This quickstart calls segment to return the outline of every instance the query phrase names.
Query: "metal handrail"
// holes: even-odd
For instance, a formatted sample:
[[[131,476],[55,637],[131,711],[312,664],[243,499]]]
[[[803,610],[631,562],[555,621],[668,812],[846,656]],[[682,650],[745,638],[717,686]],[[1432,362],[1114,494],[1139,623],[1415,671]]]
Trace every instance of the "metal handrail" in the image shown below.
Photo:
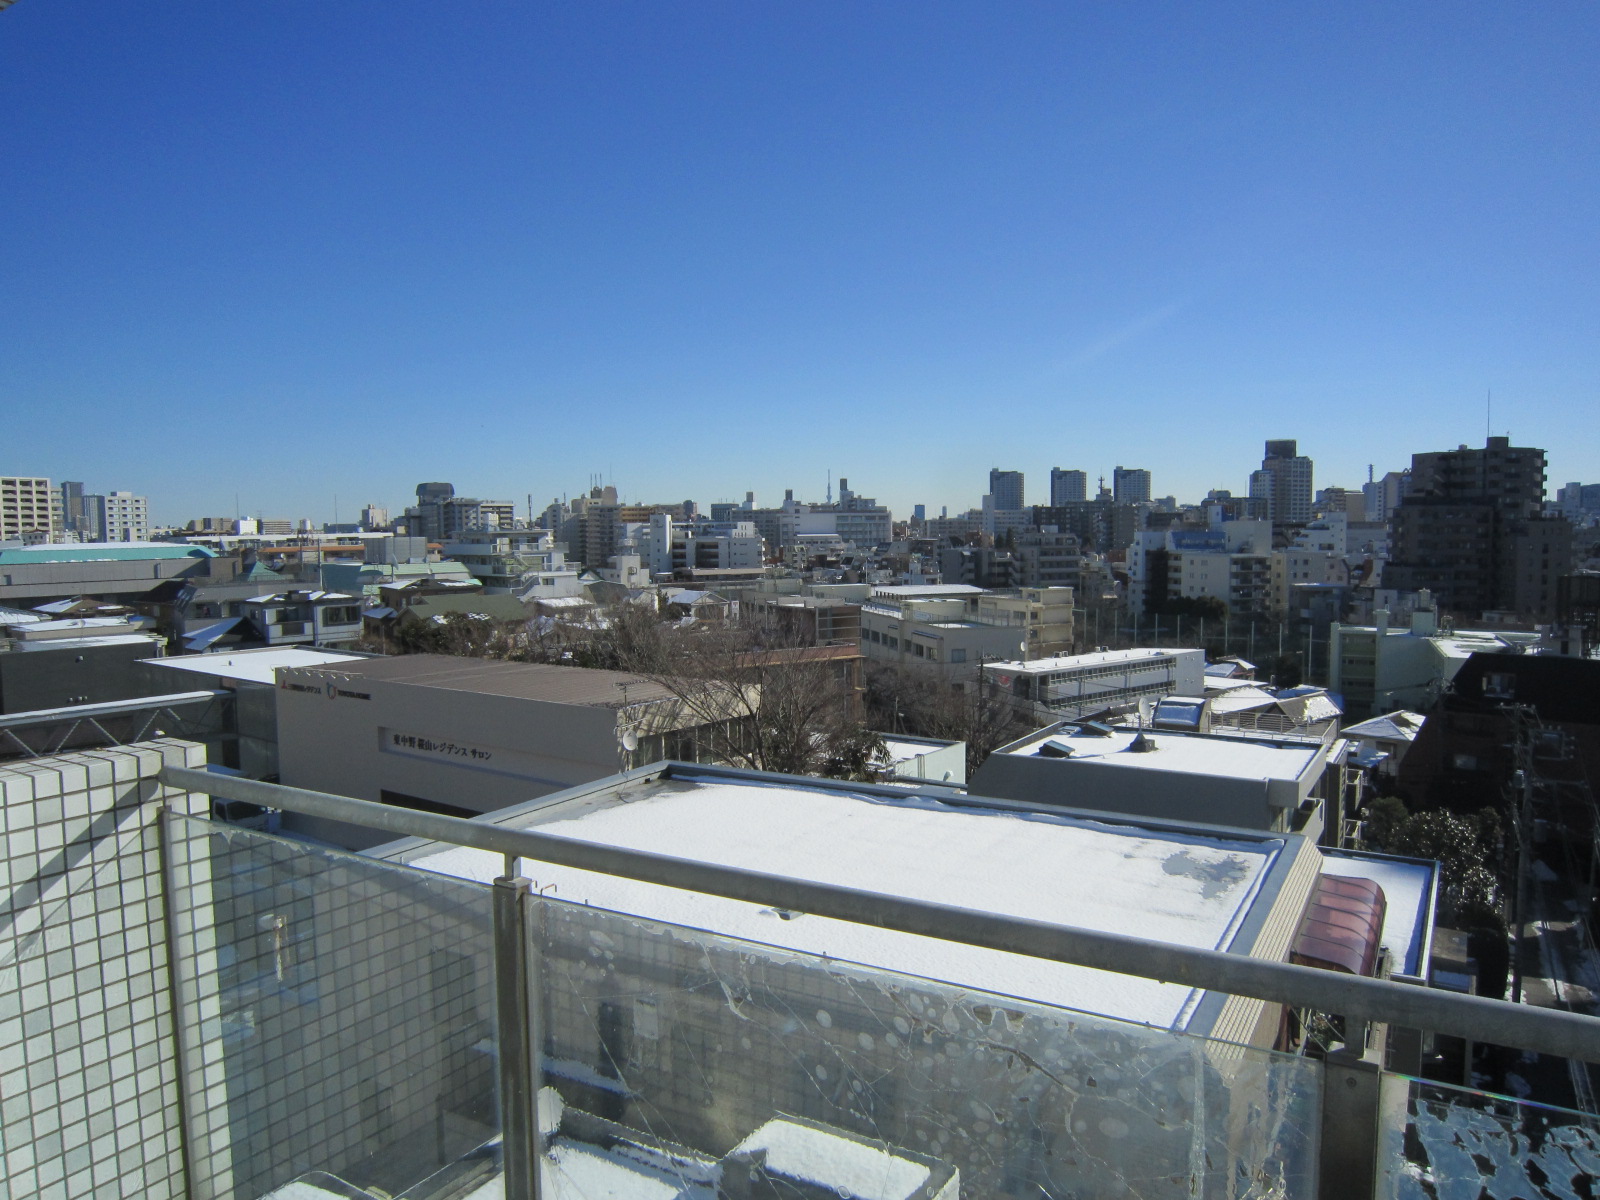
[[[170,787],[377,829],[401,837],[414,837],[865,925],[1336,1014],[1592,1062],[1600,1062],[1600,1018],[1521,1005],[1237,954],[1055,924],[573,839],[533,830],[507,828],[478,819],[452,817],[169,765],[161,770],[160,780]],[[640,780],[661,769],[654,766],[629,775]]]

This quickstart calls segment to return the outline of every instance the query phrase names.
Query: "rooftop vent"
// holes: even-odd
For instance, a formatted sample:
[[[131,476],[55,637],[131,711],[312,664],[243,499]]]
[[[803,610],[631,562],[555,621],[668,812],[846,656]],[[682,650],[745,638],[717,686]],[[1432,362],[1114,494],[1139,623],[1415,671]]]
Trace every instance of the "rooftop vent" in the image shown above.
[[[1051,739],[1044,742],[1038,749],[1038,756],[1053,758],[1070,758],[1074,752],[1072,747],[1059,739]]]
[[[1135,737],[1126,749],[1131,753],[1144,753],[1155,752],[1158,748],[1154,740],[1148,737],[1141,731]]]

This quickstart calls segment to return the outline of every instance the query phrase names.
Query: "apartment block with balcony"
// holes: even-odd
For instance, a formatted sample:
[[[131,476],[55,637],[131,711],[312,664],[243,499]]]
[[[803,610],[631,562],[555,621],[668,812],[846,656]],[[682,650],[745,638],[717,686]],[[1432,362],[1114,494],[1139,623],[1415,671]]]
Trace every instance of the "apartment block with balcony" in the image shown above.
[[[1573,529],[1566,519],[1544,515],[1545,453],[1542,449],[1512,446],[1506,437],[1490,437],[1482,450],[1467,448],[1414,455],[1409,492],[1394,511],[1394,532],[1382,579],[1385,587],[1403,591],[1432,590],[1441,609],[1475,621],[1487,612],[1507,612],[1545,620],[1554,614],[1557,580],[1570,569]]]
[[[462,564],[481,584],[485,594],[517,595],[525,600],[580,595],[582,590],[577,569],[567,564],[564,553],[546,531],[468,530],[461,533],[442,547],[445,559]]]
[[[1428,711],[1472,653],[1519,653],[1529,651],[1539,643],[1540,634],[1508,630],[1440,628],[1438,611],[1426,589],[1421,604],[1406,623],[1392,622],[1390,612],[1378,610],[1374,626],[1334,624],[1330,627],[1330,689],[1344,697],[1346,713],[1359,720],[1397,709]]]
[[[353,594],[312,589],[292,590],[251,597],[242,603],[243,616],[258,641],[269,646],[301,645],[334,646],[358,641],[363,634],[362,597]]]
[[[879,588],[861,608],[861,651],[866,660],[890,664],[900,668],[938,673],[953,683],[974,684],[982,662],[1017,657],[1027,653],[1027,626],[1012,613],[996,613],[1000,623],[986,623],[977,618],[977,601],[982,589],[945,586]]]
[[[1071,652],[1074,635],[1074,590],[1070,587],[1026,587],[1004,592],[987,592],[976,599],[973,616],[981,624],[1017,628],[1024,631],[1025,658],[1030,659],[1054,656]]]
[[[22,477],[0,476],[0,542],[11,541],[52,542],[58,540],[63,528],[60,496],[47,477]]]
[[[150,526],[147,498],[127,491],[113,491],[103,494],[90,494],[82,497],[83,508],[84,540],[111,543],[142,542],[149,540]]]

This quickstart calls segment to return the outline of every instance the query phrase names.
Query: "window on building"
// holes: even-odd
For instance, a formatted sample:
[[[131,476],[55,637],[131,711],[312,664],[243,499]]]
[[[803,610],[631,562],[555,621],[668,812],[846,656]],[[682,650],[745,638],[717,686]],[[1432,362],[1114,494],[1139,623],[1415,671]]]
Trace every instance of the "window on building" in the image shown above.
[[[948,661],[952,663],[964,663],[967,658],[967,653],[965,649],[959,648],[950,649]]]

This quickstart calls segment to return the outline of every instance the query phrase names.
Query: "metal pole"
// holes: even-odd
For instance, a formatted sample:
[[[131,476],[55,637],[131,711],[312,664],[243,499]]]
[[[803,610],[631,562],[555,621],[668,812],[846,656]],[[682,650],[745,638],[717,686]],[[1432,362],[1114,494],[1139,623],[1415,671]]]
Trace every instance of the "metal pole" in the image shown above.
[[[361,825],[395,834],[464,846],[865,925],[1344,1015],[1347,1019],[1376,1021],[1600,1063],[1600,1018],[1463,995],[1248,956],[1015,917],[584,841],[579,839],[424,812],[186,768],[165,767],[159,777],[168,786]],[[716,769],[698,769],[699,777],[719,778]]]
[[[540,1152],[537,1106],[540,1077],[537,1066],[538,1047],[531,1043],[530,1033],[529,940],[527,934],[526,909],[531,890],[528,878],[499,877],[493,883],[493,937],[504,1180],[506,1200],[539,1200],[538,1172]]]

